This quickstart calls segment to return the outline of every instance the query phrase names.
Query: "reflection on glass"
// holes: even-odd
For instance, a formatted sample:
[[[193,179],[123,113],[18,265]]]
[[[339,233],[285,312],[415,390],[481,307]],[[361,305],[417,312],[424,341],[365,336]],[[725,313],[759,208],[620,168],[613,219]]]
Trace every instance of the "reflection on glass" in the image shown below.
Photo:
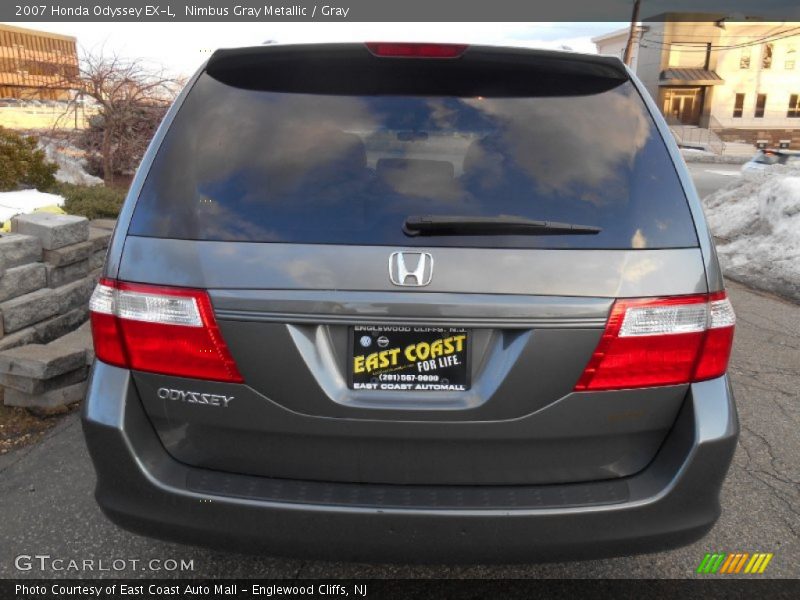
[[[237,89],[202,75],[185,102],[165,140],[140,197],[131,228],[133,234],[202,239],[407,245],[472,245],[538,247],[671,247],[695,245],[684,195],[654,124],[635,88],[628,83],[594,95],[533,98],[366,96],[339,96],[266,92]],[[552,236],[454,237],[413,241],[402,233],[404,217],[414,214],[485,216],[507,215],[599,226],[603,233],[589,237]],[[163,198],[170,202],[169,214],[156,210]]]

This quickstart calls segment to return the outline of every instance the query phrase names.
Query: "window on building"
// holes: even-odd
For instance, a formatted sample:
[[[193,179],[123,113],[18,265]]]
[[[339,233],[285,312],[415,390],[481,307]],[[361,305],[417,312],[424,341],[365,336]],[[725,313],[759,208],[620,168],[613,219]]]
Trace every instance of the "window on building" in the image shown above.
[[[796,51],[795,47],[788,47],[787,50],[784,65],[785,70],[793,70],[795,67],[796,55]]]
[[[772,65],[773,52],[774,46],[772,43],[765,43],[762,48],[762,69],[770,69]]]
[[[668,67],[673,68],[704,68],[706,60],[706,56],[707,44],[694,41],[675,41],[670,43],[668,59]]]
[[[669,48],[668,63],[668,67],[681,67],[681,46],[674,44],[670,44]]]
[[[741,118],[743,115],[743,110],[745,98],[745,93],[737,93],[735,96],[735,101],[733,113],[733,118]]]
[[[765,113],[765,109],[767,98],[767,94],[758,94],[756,100],[756,104],[755,108],[754,117],[759,118],[763,118]]]
[[[792,118],[800,118],[800,94],[791,94],[790,96],[788,109],[787,113],[787,117]]]
[[[740,60],[740,69],[750,69],[751,53],[751,47],[746,47],[741,49]]]

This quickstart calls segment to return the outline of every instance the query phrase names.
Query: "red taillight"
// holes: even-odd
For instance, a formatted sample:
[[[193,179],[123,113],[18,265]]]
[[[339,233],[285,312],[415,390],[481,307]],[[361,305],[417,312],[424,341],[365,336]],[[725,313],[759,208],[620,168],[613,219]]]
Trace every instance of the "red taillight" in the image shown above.
[[[367,42],[366,46],[373,55],[381,57],[414,58],[459,58],[466,50],[469,45],[461,44],[410,43]]]
[[[193,378],[232,382],[243,381],[217,326],[209,298],[205,291],[126,283],[103,279],[95,289],[90,304],[93,339],[98,360],[136,370]]]
[[[735,318],[734,312],[725,292],[712,293],[709,297],[709,327],[704,341],[704,345],[698,360],[693,379],[696,381],[714,378],[722,375],[727,369],[733,342]]]
[[[721,376],[726,371],[732,345],[735,319],[733,311],[725,292],[719,293],[666,298],[617,300],[613,306],[604,332],[593,355],[575,387],[575,391],[623,389],[687,383]]]

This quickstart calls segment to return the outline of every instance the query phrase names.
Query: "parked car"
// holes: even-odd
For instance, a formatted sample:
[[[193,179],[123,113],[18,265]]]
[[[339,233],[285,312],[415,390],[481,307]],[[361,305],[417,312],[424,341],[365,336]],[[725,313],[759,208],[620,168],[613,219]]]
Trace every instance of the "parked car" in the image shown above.
[[[760,149],[753,158],[742,166],[742,172],[749,172],[762,171],[774,165],[788,165],[800,167],[800,151],[796,151],[784,149]]]
[[[149,536],[245,551],[372,561],[533,561],[651,551],[695,541],[707,532],[720,514],[718,495],[735,447],[739,427],[727,370],[735,320],[697,194],[666,124],[640,83],[617,58],[537,50],[454,45],[380,43],[257,47],[217,51],[191,80],[166,117],[142,163],[120,216],[91,310],[96,357],[82,420],[97,475],[96,499],[110,520]]]

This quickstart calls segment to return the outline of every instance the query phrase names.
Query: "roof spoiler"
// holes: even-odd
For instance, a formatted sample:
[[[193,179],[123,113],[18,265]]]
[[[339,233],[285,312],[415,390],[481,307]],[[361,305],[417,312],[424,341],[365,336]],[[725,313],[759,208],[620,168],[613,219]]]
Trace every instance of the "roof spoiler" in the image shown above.
[[[208,61],[205,71],[213,78],[228,85],[256,90],[351,95],[372,94],[472,96],[536,96],[581,95],[602,92],[630,79],[626,67],[615,57],[523,48],[482,46],[467,46],[455,56],[447,60],[416,56],[407,58],[378,56],[363,43],[334,44],[275,45],[217,50]]]

